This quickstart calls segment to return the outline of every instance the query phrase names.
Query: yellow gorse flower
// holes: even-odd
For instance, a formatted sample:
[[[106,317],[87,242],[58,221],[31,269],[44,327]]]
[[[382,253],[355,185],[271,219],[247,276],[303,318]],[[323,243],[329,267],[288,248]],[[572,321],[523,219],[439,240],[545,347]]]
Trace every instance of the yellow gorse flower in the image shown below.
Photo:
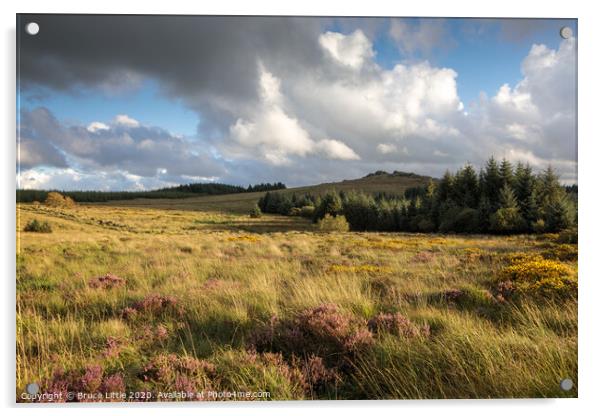
[[[243,236],[238,236],[228,237],[227,241],[236,241],[249,242],[253,243],[258,242],[261,240],[259,237],[251,235],[241,235]]]
[[[332,265],[329,269],[330,272],[345,273],[347,272],[352,273],[388,273],[392,272],[392,268],[384,266],[368,265]]]

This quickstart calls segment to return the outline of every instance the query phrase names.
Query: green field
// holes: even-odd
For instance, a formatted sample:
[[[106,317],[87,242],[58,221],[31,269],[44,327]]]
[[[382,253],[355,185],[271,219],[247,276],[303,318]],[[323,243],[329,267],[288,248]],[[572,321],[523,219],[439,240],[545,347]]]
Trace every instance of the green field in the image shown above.
[[[222,391],[269,392],[269,397],[257,395],[246,399],[384,399],[523,397],[577,397],[577,348],[576,245],[562,244],[556,234],[508,236],[412,234],[400,233],[318,232],[310,221],[297,217],[265,215],[252,220],[247,214],[261,192],[174,200],[138,200],[79,206],[67,209],[20,203],[17,209],[17,400],[28,382],[38,382],[44,392],[124,393],[117,400],[179,400],[187,397],[158,393],[201,392],[204,400],[233,398],[211,395]],[[50,223],[52,233],[23,232],[24,226],[34,219]],[[570,392],[560,390],[559,382],[569,376],[576,384]],[[130,392],[151,392],[151,396],[130,395]]]

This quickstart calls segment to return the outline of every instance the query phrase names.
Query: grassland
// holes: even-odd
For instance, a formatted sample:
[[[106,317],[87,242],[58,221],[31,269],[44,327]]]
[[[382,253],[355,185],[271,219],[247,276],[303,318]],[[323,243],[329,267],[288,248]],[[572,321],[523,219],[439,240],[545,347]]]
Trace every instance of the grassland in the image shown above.
[[[576,247],[556,243],[557,235],[497,237],[491,236],[450,236],[389,233],[317,233],[312,223],[298,217],[266,216],[251,220],[245,202],[253,193],[172,201],[151,201],[160,210],[141,202],[127,201],[128,206],[90,205],[67,209],[20,204],[17,209],[17,400],[28,382],[39,382],[43,391],[154,392],[152,397],[128,395],[125,400],[174,400],[181,396],[157,397],[158,392],[199,391],[268,391],[272,400],[301,399],[363,399],[527,397],[575,397],[577,393],[577,300],[575,291],[548,296],[563,285],[554,273],[546,297],[536,290],[510,290],[507,285],[509,273],[520,272],[529,265],[551,267],[552,272],[577,275]],[[25,225],[33,219],[50,223],[52,233],[22,232]],[[576,384],[570,392],[560,391],[559,382],[569,376]]]
[[[182,199],[147,199],[143,198],[123,201],[112,201],[105,203],[110,206],[179,210],[187,210],[204,211],[239,214],[247,214],[265,192],[250,192],[245,193],[193,197]],[[300,195],[307,193],[315,195],[322,195],[331,190],[342,191],[363,191],[371,193],[379,193],[402,194],[407,189],[426,185],[431,178],[414,174],[406,175],[399,175],[383,173],[356,179],[280,190],[271,191],[277,193],[296,193]]]

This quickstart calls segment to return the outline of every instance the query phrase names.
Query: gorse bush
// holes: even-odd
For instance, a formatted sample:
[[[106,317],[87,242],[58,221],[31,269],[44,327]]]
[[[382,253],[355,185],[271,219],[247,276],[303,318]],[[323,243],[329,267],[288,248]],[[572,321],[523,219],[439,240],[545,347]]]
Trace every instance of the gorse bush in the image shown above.
[[[262,213],[258,205],[256,204],[251,210],[249,214],[250,217],[253,218],[260,218],[262,214]]]
[[[349,224],[344,216],[340,215],[336,217],[332,217],[330,214],[326,214],[326,216],[318,221],[317,226],[318,230],[328,232],[332,232],[337,231],[342,232],[349,231]]]
[[[532,256],[526,255],[523,257],[517,256],[513,259],[512,263],[502,271],[501,280],[513,282],[517,290],[527,294],[536,295],[552,298],[569,296],[573,296],[577,294],[577,278],[571,268],[561,262],[556,260],[546,259],[538,255]]]
[[[467,165],[454,174],[447,172],[439,182],[431,181],[427,186],[408,189],[401,195],[378,194],[374,195],[358,192],[340,192],[330,191],[321,196],[269,192],[259,200],[258,205],[263,212],[299,216],[306,206],[313,207],[312,219],[316,222],[328,215],[333,218],[343,214],[353,231],[392,231],[514,234],[519,233],[550,233],[573,227],[577,220],[575,193],[562,186],[551,167],[536,176],[529,166],[519,163],[515,166],[505,160],[499,163],[491,157],[478,174],[471,165]],[[310,217],[310,212],[308,208],[303,216]]]
[[[28,232],[51,233],[52,229],[50,225],[47,221],[39,221],[36,219],[34,219],[29,222],[28,222],[24,228],[24,231]]]

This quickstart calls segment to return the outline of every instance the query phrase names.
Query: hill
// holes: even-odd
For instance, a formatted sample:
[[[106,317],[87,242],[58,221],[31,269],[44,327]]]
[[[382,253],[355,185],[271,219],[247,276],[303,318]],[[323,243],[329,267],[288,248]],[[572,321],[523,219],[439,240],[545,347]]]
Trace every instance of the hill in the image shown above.
[[[377,171],[361,178],[301,187],[277,190],[273,192],[305,194],[303,193],[323,194],[330,190],[343,191],[361,191],[369,193],[380,193],[403,194],[407,189],[426,185],[431,179],[438,180],[427,176],[396,171],[392,173]],[[265,192],[247,192],[241,193],[195,197],[180,199],[150,199],[142,198],[123,201],[110,201],[105,204],[116,206],[147,207],[165,209],[212,211],[218,211],[236,213],[247,213]]]

